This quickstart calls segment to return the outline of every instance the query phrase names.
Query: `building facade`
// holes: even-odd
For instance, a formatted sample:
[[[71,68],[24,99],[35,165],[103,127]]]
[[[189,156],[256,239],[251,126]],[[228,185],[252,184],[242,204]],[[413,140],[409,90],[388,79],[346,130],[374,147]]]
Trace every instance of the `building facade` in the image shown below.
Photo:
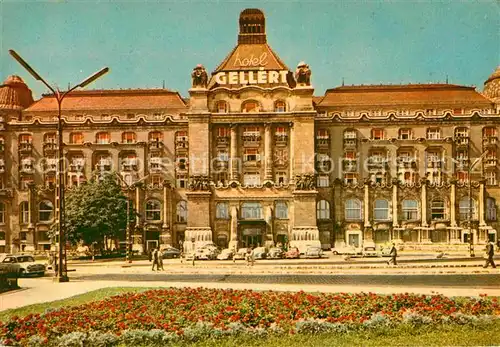
[[[259,10],[247,9],[240,14],[238,44],[209,76],[201,64],[193,68],[188,99],[169,89],[101,90],[71,92],[63,101],[65,172],[67,189],[82,184],[97,172],[118,172],[123,179],[124,190],[138,212],[133,231],[133,247],[141,252],[155,245],[178,245],[183,241],[186,248],[212,242],[223,247],[240,247],[286,243],[304,249],[308,244],[329,248],[344,243],[358,246],[367,241],[378,243],[396,241],[409,248],[431,248],[468,247],[470,241],[479,246],[489,240],[496,241],[500,225],[496,219],[500,199],[498,149],[500,122],[500,67],[487,79],[482,93],[471,87],[448,84],[342,86],[330,89],[322,96],[314,96],[309,65],[301,61],[293,73],[267,43],[264,14]],[[54,220],[56,198],[57,140],[57,103],[52,95],[44,95],[35,102],[27,85],[18,76],[10,76],[0,88],[0,252],[49,249],[51,241],[46,234]]]

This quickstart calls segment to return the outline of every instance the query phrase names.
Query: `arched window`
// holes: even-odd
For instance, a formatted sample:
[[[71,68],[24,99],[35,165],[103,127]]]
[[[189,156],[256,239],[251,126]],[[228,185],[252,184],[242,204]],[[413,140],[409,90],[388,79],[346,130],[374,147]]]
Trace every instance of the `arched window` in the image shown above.
[[[79,132],[73,132],[75,133],[70,133],[70,143],[73,144],[83,144],[84,140],[84,138],[83,133]]]
[[[286,202],[284,201],[277,201],[275,205],[275,217],[278,219],[288,219],[288,207]]]
[[[317,219],[319,220],[330,219],[330,205],[328,201],[324,200],[321,200],[317,202]]]
[[[99,144],[109,144],[111,140],[111,138],[110,133],[106,132],[100,132],[96,134],[96,143]]]
[[[377,221],[384,221],[389,219],[389,201],[384,199],[376,199],[374,203],[374,220]]]
[[[251,100],[249,101],[245,101],[242,105],[242,112],[245,113],[259,112],[260,108],[259,102]]]
[[[21,225],[22,224],[28,224],[29,222],[29,206],[27,201],[25,201],[20,204],[20,214],[19,216]]]
[[[218,113],[228,113],[228,105],[226,101],[224,101],[220,100],[222,101],[217,101],[216,104],[215,112]]]
[[[345,203],[345,219],[348,220],[361,220],[362,218],[362,204],[360,200],[356,199],[347,199]]]
[[[286,112],[286,103],[283,101],[279,100],[275,102],[274,107],[274,112]]]
[[[1,202],[0,203],[0,224],[4,224],[5,222],[5,216],[6,210],[5,203]]]
[[[417,220],[418,218],[418,201],[414,200],[403,200],[402,203],[402,219],[405,220]]]
[[[475,219],[477,218],[476,212],[476,203],[474,199],[470,199],[468,196],[464,196],[459,202],[459,206],[460,220],[465,221],[470,219],[468,218]]]
[[[151,221],[157,221],[161,220],[161,203],[157,200],[150,200],[146,202],[146,220]]]
[[[434,220],[442,220],[446,219],[446,206],[444,200],[440,199],[436,199],[431,202],[431,219]]]
[[[486,203],[486,220],[489,221],[496,221],[497,219],[497,208],[495,199],[491,198],[487,198]]]
[[[149,133],[148,138],[150,142],[159,142],[163,140],[163,134],[161,132],[157,131],[154,131]]]
[[[229,219],[229,204],[224,202],[220,202],[222,203],[217,203],[216,208],[216,218],[219,219]]]
[[[182,223],[186,223],[187,221],[187,202],[183,200],[177,203],[176,215],[177,217],[177,222]]]
[[[136,134],[133,132],[125,132],[123,133],[122,134],[122,143],[135,143],[136,141]]]
[[[260,203],[258,202],[246,202],[242,204],[241,209],[241,218],[244,219],[262,219],[262,207]]]
[[[51,201],[45,200],[46,201],[41,201],[39,204],[39,221],[42,222],[51,221],[53,218],[53,205]]]

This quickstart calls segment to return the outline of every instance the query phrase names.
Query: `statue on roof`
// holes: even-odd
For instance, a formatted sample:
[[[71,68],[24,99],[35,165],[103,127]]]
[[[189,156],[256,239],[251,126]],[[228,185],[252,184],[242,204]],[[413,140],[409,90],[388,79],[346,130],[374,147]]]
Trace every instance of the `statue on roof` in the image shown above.
[[[295,79],[298,85],[301,85],[310,86],[311,71],[309,67],[306,63],[302,61],[297,66],[295,73]]]
[[[208,76],[206,71],[203,65],[199,64],[193,69],[192,75],[191,73],[192,81],[192,87],[195,88],[206,88],[207,86],[208,80]]]

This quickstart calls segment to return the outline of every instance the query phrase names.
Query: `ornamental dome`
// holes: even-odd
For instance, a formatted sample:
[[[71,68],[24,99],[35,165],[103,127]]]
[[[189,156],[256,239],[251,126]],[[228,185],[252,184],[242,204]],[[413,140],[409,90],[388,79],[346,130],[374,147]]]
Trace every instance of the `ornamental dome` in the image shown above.
[[[31,91],[28,87],[20,77],[15,75],[10,75],[4,82],[0,87],[0,110],[12,110],[17,111],[22,110],[30,106],[34,102]]]
[[[500,97],[500,67],[499,65],[496,69],[485,82],[484,85],[484,90],[483,94],[487,97],[491,99],[495,99]]]

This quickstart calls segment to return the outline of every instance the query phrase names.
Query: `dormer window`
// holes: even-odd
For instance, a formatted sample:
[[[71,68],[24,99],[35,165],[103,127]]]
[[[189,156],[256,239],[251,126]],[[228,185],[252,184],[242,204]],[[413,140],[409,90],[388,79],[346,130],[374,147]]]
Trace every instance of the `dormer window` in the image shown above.
[[[246,101],[242,106],[242,112],[244,113],[248,113],[259,112],[259,103],[255,101]]]
[[[216,112],[219,113],[228,113],[228,106],[227,102],[223,101],[218,101],[216,104]]]
[[[286,105],[284,101],[276,101],[274,107],[274,112],[286,112]]]

